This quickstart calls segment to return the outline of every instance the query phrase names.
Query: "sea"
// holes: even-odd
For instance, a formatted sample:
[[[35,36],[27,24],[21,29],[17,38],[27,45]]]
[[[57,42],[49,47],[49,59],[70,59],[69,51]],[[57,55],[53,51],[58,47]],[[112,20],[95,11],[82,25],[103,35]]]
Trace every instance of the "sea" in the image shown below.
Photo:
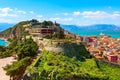
[[[0,46],[7,46],[9,44],[4,40],[0,39]]]
[[[95,31],[89,30],[91,31],[85,30],[78,31],[70,30],[70,32],[77,34],[81,36],[100,36],[101,33],[105,35],[108,35],[112,37],[110,38],[120,38],[120,31],[108,31],[110,30],[106,31]]]

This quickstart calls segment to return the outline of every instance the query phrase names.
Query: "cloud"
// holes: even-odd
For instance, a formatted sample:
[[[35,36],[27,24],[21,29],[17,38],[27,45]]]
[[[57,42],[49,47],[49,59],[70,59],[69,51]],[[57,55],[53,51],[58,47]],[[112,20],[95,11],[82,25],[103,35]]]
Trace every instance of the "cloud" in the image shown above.
[[[68,15],[70,14],[68,13],[63,13],[63,15],[67,16]]]
[[[11,14],[5,13],[1,14],[0,12],[0,17],[16,17],[18,15],[15,14]]]
[[[72,21],[74,19],[72,18],[61,18],[55,17],[57,18],[49,18],[49,20],[54,21],[67,22]]]
[[[54,15],[60,16],[61,15],[68,16],[70,14],[66,12],[63,13],[57,13]]]
[[[0,17],[5,17],[9,16],[14,17],[18,15],[15,14],[13,14],[9,13],[13,11],[14,10],[8,7],[5,8],[0,8]]]
[[[99,19],[97,20],[102,19],[110,19],[108,18],[112,19],[115,19],[120,16],[120,14],[118,13],[113,13],[115,12],[111,13],[108,13],[104,11],[94,11],[96,12],[90,11],[85,11],[80,14],[85,18],[94,19],[96,20]]]
[[[39,19],[40,19],[44,16],[42,15],[38,15],[36,16],[38,20]]]
[[[112,12],[108,11],[110,12],[104,11],[98,11],[100,10],[96,11],[72,11],[71,13],[69,12],[63,12],[51,14],[49,12],[49,16],[48,14],[41,15],[41,13],[38,14],[33,12],[32,10],[27,12],[28,11],[21,10],[17,8],[3,7],[5,8],[0,8],[0,22],[18,22],[23,20],[27,20],[35,18],[39,20],[40,21],[47,20],[56,21],[60,23],[69,24],[83,25],[96,24],[103,23],[107,24],[105,23],[116,24],[120,24],[119,22],[120,20],[120,12],[119,10],[117,11],[113,11],[112,9]]]
[[[9,7],[4,7],[6,8],[0,8],[0,17],[16,17],[22,14],[26,14],[26,12],[22,10],[18,10],[17,8],[13,8],[13,9]]]
[[[12,11],[14,10],[8,7],[4,8],[0,8],[0,11],[3,13],[9,13],[7,12]]]
[[[61,19],[61,21],[72,21],[74,19],[72,18],[65,18]]]
[[[16,11],[21,14],[26,14],[26,12],[21,10]]]
[[[31,11],[28,13],[33,14],[34,14],[34,11]]]
[[[34,17],[32,16],[34,15],[28,14],[26,13],[30,13],[23,10],[21,10],[17,8],[3,7],[2,9],[0,6],[0,22],[3,23],[1,22],[13,23],[18,22],[24,20],[26,20],[34,18],[36,16],[35,14]]]
[[[74,12],[73,11],[73,15],[78,16],[76,15],[80,15],[80,12],[78,11]]]
[[[61,19],[59,18],[49,18],[49,20],[53,21],[57,21]]]
[[[68,12],[59,14],[60,15],[56,15],[58,16],[56,17],[49,18],[49,20],[56,21],[60,23],[69,24],[84,25],[99,24],[116,24],[116,25],[120,24],[119,22],[120,20],[120,11],[106,12],[108,11],[101,11],[97,10],[99,11],[76,11],[69,13]]]
[[[20,14],[27,14],[27,12],[23,10],[19,10],[18,8],[14,8],[13,11],[13,13]]]

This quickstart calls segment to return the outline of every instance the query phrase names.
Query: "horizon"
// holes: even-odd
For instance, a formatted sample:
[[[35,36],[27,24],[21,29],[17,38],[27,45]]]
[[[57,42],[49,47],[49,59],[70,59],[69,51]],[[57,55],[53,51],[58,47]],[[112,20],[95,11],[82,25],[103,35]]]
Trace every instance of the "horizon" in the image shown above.
[[[13,2],[14,1],[8,0],[0,0],[0,23],[15,23],[15,24],[21,21],[24,21],[32,19],[36,19],[40,21],[40,22],[45,20],[48,21],[50,21],[49,20],[54,22],[55,21],[61,24],[70,25],[77,25],[82,26],[98,24],[109,24],[120,25],[119,20],[120,22],[120,4],[119,6],[120,1],[118,0],[103,0],[99,1],[97,0],[93,0],[90,2],[87,0],[82,1],[76,0],[76,2],[72,0],[67,1],[61,0],[58,1],[54,0],[46,0],[42,1],[36,0],[36,2],[31,0],[25,0],[27,1],[21,0],[17,0]]]
[[[59,23],[60,25],[68,25],[68,26],[70,25],[71,26],[73,25],[73,26],[78,26],[80,27],[83,26],[86,27],[86,26],[94,26],[94,25],[114,25],[118,27],[120,27],[120,25],[116,25],[116,24],[105,24],[103,23],[104,24],[76,25],[76,24],[61,24],[61,23]],[[14,26],[15,25],[18,24],[19,22],[18,23],[7,23],[7,22],[0,22],[0,26],[1,24],[8,24],[8,25],[10,24]],[[47,20],[44,20],[44,21],[47,21]],[[20,22],[22,22],[21,20]],[[38,21],[41,22],[41,21]],[[53,21],[52,22],[53,22]],[[57,22],[58,23],[58,22]],[[7,27],[7,26],[6,27]]]

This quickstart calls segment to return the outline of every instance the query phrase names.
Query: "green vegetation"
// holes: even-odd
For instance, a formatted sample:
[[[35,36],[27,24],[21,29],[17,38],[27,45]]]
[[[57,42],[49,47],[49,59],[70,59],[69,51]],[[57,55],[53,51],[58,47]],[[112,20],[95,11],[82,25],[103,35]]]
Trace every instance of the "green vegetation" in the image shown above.
[[[85,59],[87,60],[80,63],[83,65],[80,66],[80,70],[86,74],[88,74],[89,78],[88,76],[88,80],[109,80],[108,76],[102,71],[99,69],[96,63],[96,60],[93,58],[89,59]]]
[[[18,40],[13,40],[9,46],[6,48],[10,50],[12,54],[16,54],[17,56],[18,61],[15,62],[11,65],[7,65],[5,68],[6,72],[7,70],[7,75],[11,75],[9,76],[14,79],[21,80],[22,77],[25,71],[27,66],[31,64],[32,60],[37,54],[38,47],[36,43],[34,42],[32,38],[28,38],[30,39]],[[4,50],[3,48],[2,50]],[[8,54],[10,54],[9,52]]]
[[[5,46],[0,46],[0,58],[2,58],[12,56],[12,55],[17,53],[17,49],[16,51],[19,41],[18,39],[13,39],[15,40],[9,40],[11,41],[9,45],[10,46],[4,47]]]
[[[102,63],[97,61],[97,60],[93,58],[87,59],[86,57],[85,61],[80,61],[78,60],[74,57],[71,58],[62,54],[63,53],[57,54],[50,52],[44,51],[42,55],[38,60],[37,58],[38,62],[37,64],[35,60],[36,65],[32,65],[27,68],[27,72],[29,73],[31,78],[33,79],[31,80],[119,80],[120,76],[120,68],[108,65]]]
[[[30,39],[17,40],[13,40],[9,46],[8,45],[7,50],[11,49],[11,52],[16,53],[18,56],[18,61],[14,62],[12,65],[8,65],[4,68],[7,72],[7,76],[8,75],[12,76],[10,77],[19,80],[20,80],[24,73],[26,69],[27,68],[27,73],[31,76],[28,76],[33,80],[119,80],[120,76],[120,68],[104,64],[100,62],[93,58],[92,57],[91,59],[89,54],[83,45],[75,43],[65,42],[64,45],[62,45],[60,46],[64,48],[64,52],[62,53],[58,53],[58,54],[51,52],[43,51],[43,53],[39,56],[38,57],[32,65],[30,65],[32,61],[32,58],[37,55],[37,51],[38,47],[34,41],[30,38]],[[0,51],[6,51],[6,47],[0,47]],[[28,66],[29,66],[28,69],[27,66]]]
[[[25,36],[30,35],[28,30],[27,32],[26,29],[26,28],[29,29],[27,28],[32,29],[37,27],[38,28],[50,28],[54,29],[54,35],[53,33],[47,36],[46,38],[49,37],[47,38],[52,38],[50,37],[55,38],[64,39],[64,31],[60,26],[59,24],[55,22],[54,24],[52,21],[46,21],[40,22],[35,19],[31,19],[33,20],[19,22],[19,23],[14,26],[13,27],[6,30],[0,33],[2,34],[0,36],[4,37],[3,36],[9,39],[9,38],[16,39],[20,39]],[[26,27],[24,27],[24,25],[29,25]]]
[[[32,40],[32,38],[28,39],[26,39],[19,45],[17,53],[18,57],[18,61],[19,60],[21,59],[29,56],[30,57],[34,57],[37,53],[38,47],[36,43]]]
[[[60,39],[64,39],[65,37],[64,33],[64,29],[63,29],[59,26],[55,26],[57,27],[53,30],[56,32],[52,35],[52,38],[56,39],[54,38]]]
[[[32,79],[33,80],[118,80],[120,78],[119,71],[120,73],[120,68],[114,67],[109,66],[111,65],[106,65],[102,63],[99,63],[96,59],[92,58],[91,59],[89,54],[83,45],[69,42],[70,43],[66,43],[63,45],[61,46],[64,48],[64,52],[62,53],[58,53],[58,54],[51,52],[43,51],[42,55],[38,58],[40,59],[35,60],[35,64],[28,67],[27,71],[30,75]]]
[[[5,37],[10,38],[11,37],[16,39],[17,37],[17,39],[23,36],[24,33],[25,35],[25,30],[24,32],[25,28],[22,26],[28,23],[26,22],[28,21],[24,21],[20,22],[11,28],[8,29],[0,33],[3,34]]]
[[[32,75],[30,75],[32,79],[33,80],[74,80],[72,79],[79,80],[77,79],[86,80],[107,80],[108,78],[107,76],[103,74],[103,72],[99,70],[94,59],[85,59],[87,60],[82,62],[78,60],[74,57],[71,58],[63,55],[61,52],[61,54],[57,54],[50,52],[48,52],[44,51],[42,57],[40,58],[38,63],[34,66],[30,66],[28,69],[28,72]]]
[[[37,42],[34,42],[32,38],[30,38],[28,39],[21,40],[17,39],[11,40],[11,44],[10,42],[9,46],[5,47],[4,46],[0,46],[0,58],[9,57],[7,56],[12,56],[13,54],[17,54],[18,58],[18,60],[19,60],[27,56],[31,57],[35,57],[33,56],[37,54],[38,46],[36,43]]]
[[[46,28],[52,26],[53,24],[53,22],[51,21],[44,21],[41,23],[42,27]]]
[[[10,50],[7,48],[3,46],[0,46],[0,58],[2,58],[7,57],[12,55],[8,53],[10,53]]]
[[[8,65],[3,69],[7,71],[7,73],[6,74],[10,76],[12,78],[14,79],[12,80],[16,79],[17,80],[21,80],[21,78],[23,75],[25,71],[27,66],[30,65],[31,61],[31,58],[29,57],[25,57],[27,58],[24,58],[19,61],[13,62],[13,64],[12,65]]]
[[[77,60],[83,61],[87,58],[90,58],[89,52],[87,51],[84,45],[70,42],[69,42],[67,43],[66,43],[63,45],[62,46],[64,50],[63,54],[66,56],[71,57],[69,58],[76,57]]]
[[[0,58],[8,57],[14,55],[12,54],[17,54],[18,47],[20,44],[20,40],[16,39],[12,40],[9,41],[11,41],[9,45],[9,46],[6,47],[2,46],[0,48]]]
[[[44,38],[49,39],[53,38],[52,37],[52,35],[50,34],[48,34],[44,36]]]
[[[28,71],[33,72],[31,73],[36,73],[34,74],[30,74],[33,76],[32,79],[33,80],[62,80],[66,78],[66,79],[74,77],[72,76],[73,74],[77,77],[78,77],[83,74],[78,72],[79,70],[80,72],[79,67],[81,65],[79,61],[75,61],[77,60],[74,58],[71,59],[65,56],[62,56],[62,54],[57,55],[53,53],[48,52],[44,52],[42,56],[42,58],[40,58],[41,63],[40,61],[37,66],[33,67],[35,68],[30,67]]]
[[[117,67],[113,65],[108,64],[104,64],[101,62],[97,61],[97,64],[100,70],[104,72],[105,75],[109,76],[109,80],[119,80],[120,78],[120,73],[119,75],[120,71],[120,67]]]
[[[4,69],[7,71],[7,75],[10,75],[11,79],[21,80],[21,79],[26,70],[29,75],[29,77],[33,80],[119,80],[120,78],[120,68],[102,63],[91,57],[89,53],[86,49],[85,46],[79,43],[75,43],[75,40],[71,38],[71,35],[64,35],[64,31],[60,26],[58,23],[49,21],[40,22],[34,19],[33,19],[29,21],[24,21],[17,24],[12,28],[6,30],[2,32],[6,37],[13,36],[14,39],[9,38],[10,43],[9,46],[6,47],[0,46],[0,58],[2,58],[10,56],[15,54],[16,56],[17,54],[17,60],[19,60],[15,62],[11,65],[7,65]],[[39,56],[37,56],[38,47],[36,43],[32,40],[32,38],[27,39],[23,37],[30,34],[27,32],[25,32],[25,27],[24,29],[23,25],[27,24],[29,23],[33,24],[33,25],[28,27],[31,28],[35,27],[34,25],[42,25],[39,27],[46,28],[52,26],[54,27],[54,33],[52,34],[46,35],[45,38],[51,39],[51,45],[52,43],[52,42],[56,42],[55,47],[61,47],[62,50],[63,48],[63,52],[59,53],[56,53],[45,51]],[[36,57],[38,58],[34,60],[34,61],[32,60]]]

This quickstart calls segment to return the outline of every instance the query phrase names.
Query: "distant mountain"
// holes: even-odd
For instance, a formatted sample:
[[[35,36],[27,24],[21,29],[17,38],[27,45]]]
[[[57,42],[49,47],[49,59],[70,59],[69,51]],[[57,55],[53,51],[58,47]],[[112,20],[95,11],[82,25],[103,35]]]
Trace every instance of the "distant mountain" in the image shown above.
[[[75,32],[74,31],[86,30],[85,31],[87,30],[90,31],[107,31],[107,30],[111,31],[115,31],[120,30],[120,27],[115,25],[107,24],[95,24],[97,25],[84,26],[68,25],[62,25],[60,26],[66,30]]]
[[[14,26],[14,24],[10,23],[0,23],[0,32],[5,30],[9,28]]]
[[[72,25],[60,25],[63,29],[71,32],[75,32],[80,31],[80,26]]]

